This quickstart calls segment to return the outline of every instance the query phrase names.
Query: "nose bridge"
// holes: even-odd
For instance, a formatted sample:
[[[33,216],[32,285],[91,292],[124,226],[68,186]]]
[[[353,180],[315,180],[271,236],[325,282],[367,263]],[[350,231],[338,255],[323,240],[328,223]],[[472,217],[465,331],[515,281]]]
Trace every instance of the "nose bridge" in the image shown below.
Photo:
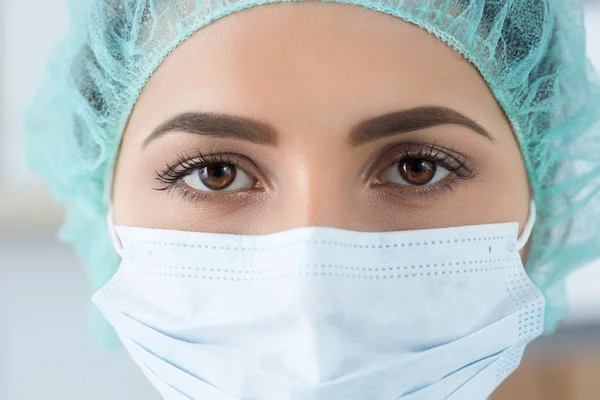
[[[283,216],[282,221],[286,229],[305,226],[327,226],[341,228],[348,228],[348,224],[352,210],[356,205],[353,192],[354,183],[350,177],[347,170],[329,154],[328,157],[314,155],[311,159],[301,163],[291,164],[291,168],[286,169],[286,182],[284,186],[280,204],[279,215]]]

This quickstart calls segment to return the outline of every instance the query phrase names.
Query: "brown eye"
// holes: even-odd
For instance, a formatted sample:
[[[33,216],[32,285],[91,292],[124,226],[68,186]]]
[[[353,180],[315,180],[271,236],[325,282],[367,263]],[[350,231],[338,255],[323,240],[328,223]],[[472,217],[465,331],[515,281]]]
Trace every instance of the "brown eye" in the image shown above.
[[[383,173],[383,179],[388,183],[394,183],[404,185],[420,186],[434,183],[446,177],[450,172],[446,169],[433,162],[423,159],[414,158],[403,160],[394,164]]]
[[[411,184],[418,185],[423,185],[432,180],[435,175],[436,169],[436,165],[426,160],[420,159],[411,159],[398,164],[400,174],[404,180]]]
[[[199,176],[202,183],[212,190],[222,190],[231,184],[235,178],[236,170],[234,166],[226,164],[211,164],[199,170]]]
[[[218,191],[243,189],[252,186],[252,181],[244,171],[232,164],[220,163],[212,163],[194,171],[183,179],[184,183],[193,188],[200,191]]]

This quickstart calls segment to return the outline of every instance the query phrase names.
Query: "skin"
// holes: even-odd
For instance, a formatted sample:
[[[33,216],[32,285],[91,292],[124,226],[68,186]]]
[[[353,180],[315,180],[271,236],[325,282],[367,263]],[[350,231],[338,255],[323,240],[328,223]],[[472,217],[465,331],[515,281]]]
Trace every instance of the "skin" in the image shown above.
[[[201,29],[173,50],[150,78],[130,115],[121,146],[113,184],[114,217],[116,225],[236,234],[265,234],[303,226],[327,226],[360,231],[386,231],[420,229],[516,221],[522,229],[529,212],[530,191],[521,152],[504,113],[477,70],[449,47],[417,26],[389,15],[356,6],[326,3],[288,3],[254,7],[222,18]],[[166,163],[177,166],[178,155],[196,156],[200,152],[207,160],[217,153],[231,154],[227,160],[246,160],[240,165],[250,178],[259,180],[258,187],[208,193],[213,197],[198,201],[200,191],[182,182],[167,190],[155,190],[166,186],[156,178]],[[176,131],[162,134],[142,146],[150,134],[168,119],[184,112],[206,112],[230,114],[264,122],[277,131],[276,146]],[[384,137],[355,147],[348,142],[353,127],[361,121],[391,112],[433,106],[449,108],[471,119],[491,134],[493,141],[467,127],[455,124],[444,124]],[[411,185],[381,178],[384,171],[399,171],[401,161],[394,166],[393,159],[411,150],[425,149],[437,144],[447,153],[460,156],[469,166],[469,177],[459,177],[454,173],[431,185]],[[367,179],[363,178],[374,164],[382,166]],[[443,164],[436,164],[438,174]]]

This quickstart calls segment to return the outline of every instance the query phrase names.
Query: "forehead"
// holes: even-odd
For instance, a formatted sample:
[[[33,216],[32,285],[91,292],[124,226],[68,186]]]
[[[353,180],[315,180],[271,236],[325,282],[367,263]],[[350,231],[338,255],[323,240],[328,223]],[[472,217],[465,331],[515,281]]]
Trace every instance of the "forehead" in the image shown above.
[[[236,113],[264,120],[276,126],[295,124],[313,124],[317,121],[335,124],[389,111],[423,105],[450,105],[459,111],[478,118],[483,123],[498,123],[502,115],[488,87],[475,68],[442,42],[420,28],[393,16],[354,5],[316,2],[280,3],[258,6],[226,16],[202,28],[170,53],[153,75],[142,92],[134,111],[142,112],[157,124],[166,116],[193,110]]]

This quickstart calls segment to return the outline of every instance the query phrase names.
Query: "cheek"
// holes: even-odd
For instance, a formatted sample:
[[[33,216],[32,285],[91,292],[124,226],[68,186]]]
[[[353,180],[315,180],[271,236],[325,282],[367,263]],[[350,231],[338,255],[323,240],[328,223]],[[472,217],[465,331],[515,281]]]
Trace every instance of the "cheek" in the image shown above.
[[[530,192],[528,179],[523,159],[516,143],[498,141],[495,145],[496,149],[487,153],[482,159],[482,172],[478,179],[478,186],[469,192],[469,197],[464,208],[477,215],[480,222],[518,222],[520,230],[527,220],[530,202]]]
[[[524,247],[524,248],[519,251],[522,263],[526,266],[526,264],[530,249],[531,241],[529,241]]]
[[[466,201],[465,208],[478,215],[479,221],[498,222],[518,222],[520,230],[527,220],[531,197],[528,178],[522,157],[518,148],[510,146],[500,148],[488,155],[484,161],[482,172],[478,179],[478,186],[469,192],[469,197]]]

